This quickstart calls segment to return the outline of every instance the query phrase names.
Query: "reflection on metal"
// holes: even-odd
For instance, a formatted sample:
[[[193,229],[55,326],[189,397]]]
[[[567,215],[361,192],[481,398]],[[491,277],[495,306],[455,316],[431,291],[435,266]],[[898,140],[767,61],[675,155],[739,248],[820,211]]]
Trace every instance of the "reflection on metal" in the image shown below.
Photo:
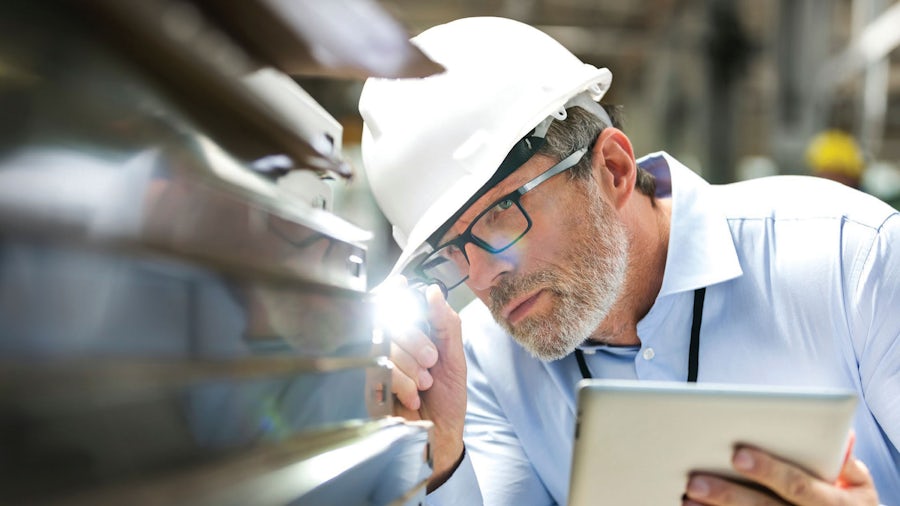
[[[307,93],[286,75],[271,68],[262,68],[244,77],[243,81],[255,94],[268,103],[272,115],[280,116],[286,124],[289,124],[305,138],[309,140],[310,144],[316,151],[339,159],[341,154],[343,128],[338,121],[333,118]]]
[[[375,339],[366,276],[366,240],[371,236],[315,202],[324,192],[287,190],[275,179],[287,169],[321,183],[322,175],[350,176],[341,158],[338,123],[286,78],[232,39],[192,3],[180,0],[52,2],[8,0],[0,6],[0,313],[0,504],[418,504],[432,463],[427,454],[430,426],[391,419],[389,343]]]
[[[320,150],[320,136],[307,137],[308,132],[300,131],[280,114],[273,113],[270,102],[242,79],[263,67],[265,62],[255,59],[190,2],[181,0],[151,0],[133,3],[113,0],[87,0],[71,3],[81,9],[76,14],[99,22],[97,27],[126,57],[135,61],[158,83],[174,103],[218,142],[228,146],[230,151],[242,161],[250,161],[272,154],[282,154],[293,160],[295,167],[309,169],[346,178],[352,176],[348,163],[336,157],[332,149]]]
[[[187,386],[193,383],[215,381],[224,377],[239,380],[275,376],[310,374],[369,368],[389,371],[365,350],[359,350],[356,356],[311,358],[280,355],[269,357],[254,357],[241,359],[196,361],[106,360],[56,361],[32,363],[0,361],[0,396],[32,403],[50,400],[63,402],[74,393],[89,393],[93,395],[118,395],[122,392],[151,391]]]
[[[422,446],[426,441],[421,427],[389,418],[383,420],[345,426],[318,433],[313,437],[297,438],[233,457],[224,458],[212,464],[198,466],[172,479],[166,476],[146,478],[86,494],[78,495],[47,503],[54,506],[67,506],[105,504],[153,505],[157,504],[232,505],[292,505],[361,504],[402,505],[396,500],[411,497],[410,493],[417,491],[424,495],[425,480],[431,472],[423,460]],[[367,496],[360,498],[358,490],[367,490]]]
[[[27,234],[122,249],[162,252],[233,270],[260,271],[276,278],[299,279],[355,290],[366,289],[365,272],[358,262],[366,256],[361,243],[371,235],[324,211],[290,200],[284,190],[245,169],[209,140],[182,136],[143,151],[111,153],[45,146],[33,142],[19,147],[16,153],[0,162],[0,224]],[[64,118],[68,110],[57,109],[46,121]],[[51,202],[45,196],[56,195]]]
[[[387,77],[423,77],[443,71],[443,67],[428,58],[415,46],[409,43],[408,35],[397,21],[392,18],[373,0],[260,0],[256,1],[234,0],[194,0],[206,12],[262,58],[289,75],[321,75],[346,78]]]

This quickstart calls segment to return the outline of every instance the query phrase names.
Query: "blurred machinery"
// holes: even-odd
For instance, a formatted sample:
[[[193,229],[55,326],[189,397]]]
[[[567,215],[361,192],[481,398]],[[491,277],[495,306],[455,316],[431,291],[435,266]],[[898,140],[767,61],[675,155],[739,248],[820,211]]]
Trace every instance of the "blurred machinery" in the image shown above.
[[[9,0],[0,4],[0,437],[0,504],[267,504],[420,505],[430,471],[430,425],[391,418],[389,346],[374,333],[366,282],[366,241],[370,234],[330,212],[328,178],[347,179],[353,172],[341,155],[341,126],[290,77],[303,74],[342,77],[429,75],[441,68],[416,50],[395,22],[370,1],[202,0],[95,0],[38,2]]]

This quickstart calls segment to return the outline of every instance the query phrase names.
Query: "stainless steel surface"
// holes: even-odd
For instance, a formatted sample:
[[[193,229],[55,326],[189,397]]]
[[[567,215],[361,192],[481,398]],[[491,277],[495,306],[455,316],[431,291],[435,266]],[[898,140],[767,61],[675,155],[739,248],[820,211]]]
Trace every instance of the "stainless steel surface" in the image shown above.
[[[284,504],[305,505],[406,505],[419,504],[414,498],[415,493],[424,494],[425,481],[430,473],[423,451],[427,433],[419,426],[402,423],[394,418],[349,425],[318,433],[313,437],[298,438],[205,465],[200,465],[176,476],[145,477],[135,481],[51,502],[52,506],[75,506],[99,504],[124,504],[141,505],[164,504],[222,505],[273,505]]]
[[[274,66],[291,75],[314,75],[345,78],[388,77],[422,77],[442,71],[442,67],[428,58],[416,47],[407,41],[408,34],[401,24],[382,9],[375,0],[261,0],[250,2],[239,0],[193,0],[212,18],[218,20],[228,32]]]
[[[0,401],[0,503],[14,504],[415,504],[422,496],[430,465],[427,450],[430,426],[391,419],[389,345],[374,334],[366,270],[368,233],[334,214],[324,198],[325,178],[350,178],[350,167],[343,159],[340,124],[290,78],[227,33],[188,2],[178,0],[55,2],[8,1],[0,5]],[[290,189],[278,179],[302,173]]]

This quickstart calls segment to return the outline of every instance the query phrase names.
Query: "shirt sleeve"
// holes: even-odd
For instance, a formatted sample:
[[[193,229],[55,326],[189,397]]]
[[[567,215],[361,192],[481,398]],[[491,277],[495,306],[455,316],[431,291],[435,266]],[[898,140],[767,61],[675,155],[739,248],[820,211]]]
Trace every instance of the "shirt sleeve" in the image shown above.
[[[863,392],[870,409],[895,447],[900,446],[900,252],[896,249],[900,242],[900,215],[894,214],[886,221],[875,237],[870,250],[861,267],[859,277],[855,287],[855,314],[851,314],[851,319],[854,323],[856,347]]]
[[[466,505],[479,506],[484,504],[481,495],[477,478],[471,462],[470,453],[466,448],[463,459],[449,479],[439,487],[427,496],[427,506],[449,506]]]
[[[896,481],[897,471],[900,467],[900,372],[900,249],[900,214],[895,213],[889,217],[877,231],[867,251],[863,251],[850,276],[848,315],[851,326],[851,333],[857,361],[863,400],[877,423],[878,431],[890,447],[882,462],[867,462],[877,482],[881,481],[883,487],[891,488],[893,493],[900,494],[900,486]]]

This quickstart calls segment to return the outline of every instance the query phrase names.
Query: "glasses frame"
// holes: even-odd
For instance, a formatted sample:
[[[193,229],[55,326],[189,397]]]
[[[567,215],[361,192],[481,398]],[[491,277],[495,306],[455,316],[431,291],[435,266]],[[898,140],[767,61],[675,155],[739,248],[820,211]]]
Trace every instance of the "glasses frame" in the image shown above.
[[[462,253],[468,265],[469,261],[465,247],[469,242],[492,254],[501,253],[516,244],[532,227],[533,223],[529,215],[520,202],[521,197],[538,187],[542,183],[559,174],[577,165],[590,148],[584,147],[575,151],[515,190],[495,200],[473,219],[465,230],[457,236],[439,245],[416,266],[414,270],[417,276],[426,283],[438,281],[449,291],[463,283],[468,279],[468,275],[464,276],[460,281],[450,286],[445,285],[444,281],[431,278],[424,271],[423,266],[432,261],[439,251],[449,246],[456,246]],[[500,248],[495,248],[482,239],[472,234],[472,230],[481,218],[500,203],[510,199],[519,209],[527,221],[527,228],[508,244]]]

